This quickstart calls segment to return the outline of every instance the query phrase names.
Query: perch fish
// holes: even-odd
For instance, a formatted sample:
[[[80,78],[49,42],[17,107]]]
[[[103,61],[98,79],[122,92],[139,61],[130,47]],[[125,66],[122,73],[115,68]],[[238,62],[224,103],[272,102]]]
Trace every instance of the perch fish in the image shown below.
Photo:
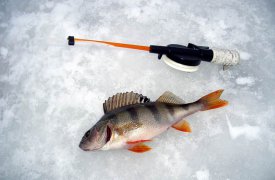
[[[207,95],[192,103],[186,103],[180,98],[172,93],[167,91],[154,102],[151,102],[149,98],[140,94],[132,92],[119,93],[106,100],[103,105],[104,113],[103,117],[90,129],[85,133],[79,145],[80,148],[85,151],[101,150],[105,150],[123,148],[138,153],[143,153],[152,149],[144,143],[152,140],[156,136],[166,131],[171,127],[177,130],[185,132],[192,132],[188,122],[184,118],[196,112],[208,110],[222,107],[228,105],[227,101],[220,99],[223,90],[218,90]]]

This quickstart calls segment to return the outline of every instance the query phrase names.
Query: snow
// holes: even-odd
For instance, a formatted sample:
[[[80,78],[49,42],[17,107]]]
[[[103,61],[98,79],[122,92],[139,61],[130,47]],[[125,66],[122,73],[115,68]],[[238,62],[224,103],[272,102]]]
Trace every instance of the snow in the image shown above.
[[[241,125],[243,126],[237,126],[239,127],[235,126],[235,127],[231,125],[230,121],[228,119],[227,123],[229,128],[230,137],[231,135],[232,139],[235,139],[240,136],[243,135],[249,140],[254,140],[259,138],[260,128],[256,126],[251,126],[247,124]]]
[[[239,52],[240,54],[240,58],[244,61],[248,60],[252,57],[251,56],[250,54],[246,52],[241,51]]]
[[[1,47],[0,50],[0,54],[4,60],[5,58],[6,60],[6,58],[8,54],[8,49],[4,47]]]
[[[255,81],[253,77],[239,77],[236,79],[236,83],[239,85],[241,85],[252,86],[255,82]]]
[[[274,167],[275,163],[275,82],[274,74],[275,40],[275,4],[273,0],[256,1],[222,0],[207,1],[203,0],[192,1],[138,0],[116,0],[86,1],[62,0],[58,1],[44,0],[37,1],[1,0],[0,5],[0,164],[0,179],[218,179],[275,179]],[[221,88],[224,89],[223,98],[229,101],[229,107],[197,113],[187,118],[191,125],[193,132],[189,134],[182,133],[172,129],[156,138],[149,145],[153,148],[149,153],[135,154],[126,150],[83,152],[78,146],[81,137],[103,114],[102,103],[110,96],[119,92],[132,91],[144,94],[153,100],[158,98],[163,92],[168,90],[183,98],[187,102],[194,101],[210,92]],[[78,43],[74,46],[68,46],[66,39],[70,34],[80,38],[89,38],[147,45],[153,44],[164,45],[173,43],[184,44],[191,43],[219,48],[238,49],[242,58],[240,65],[223,70],[221,66],[202,62],[198,71],[193,73],[186,73],[175,70],[158,60],[156,55],[138,51],[91,44]]]
[[[200,170],[196,172],[197,179],[200,180],[209,180],[209,172],[206,168],[205,170]]]

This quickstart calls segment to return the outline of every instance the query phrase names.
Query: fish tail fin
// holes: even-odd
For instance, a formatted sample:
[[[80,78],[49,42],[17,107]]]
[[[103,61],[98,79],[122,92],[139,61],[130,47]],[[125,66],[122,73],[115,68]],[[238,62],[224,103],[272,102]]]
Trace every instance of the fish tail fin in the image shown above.
[[[223,89],[222,89],[215,91],[205,96],[204,96],[197,101],[199,102],[203,105],[201,111],[203,111],[213,109],[219,108],[224,106],[228,105],[228,101],[220,99],[220,97],[223,91]]]

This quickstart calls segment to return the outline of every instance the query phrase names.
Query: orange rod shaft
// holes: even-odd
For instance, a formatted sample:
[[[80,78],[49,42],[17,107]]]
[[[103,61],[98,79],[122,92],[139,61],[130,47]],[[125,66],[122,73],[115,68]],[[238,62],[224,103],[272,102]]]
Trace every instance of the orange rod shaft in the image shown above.
[[[105,44],[110,45],[117,47],[126,48],[135,49],[139,50],[150,51],[150,47],[148,46],[137,45],[131,44],[118,43],[114,42],[102,41],[97,40],[93,40],[83,39],[76,38],[73,40],[77,41],[88,42],[93,42]]]

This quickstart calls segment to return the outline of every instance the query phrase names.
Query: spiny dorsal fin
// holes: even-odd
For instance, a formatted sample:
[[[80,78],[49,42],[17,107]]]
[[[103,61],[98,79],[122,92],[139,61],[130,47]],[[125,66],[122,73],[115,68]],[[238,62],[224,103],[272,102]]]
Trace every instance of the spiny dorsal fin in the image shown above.
[[[169,91],[167,91],[163,93],[156,101],[157,102],[167,103],[174,104],[185,104],[184,100],[183,100],[171,92]]]
[[[103,107],[104,113],[106,113],[124,106],[130,105],[143,103],[148,102],[150,102],[150,99],[145,96],[144,96],[141,94],[136,93],[132,92],[127,92],[123,93],[117,93],[117,94],[113,96],[108,98],[108,100],[107,100],[103,103]]]

